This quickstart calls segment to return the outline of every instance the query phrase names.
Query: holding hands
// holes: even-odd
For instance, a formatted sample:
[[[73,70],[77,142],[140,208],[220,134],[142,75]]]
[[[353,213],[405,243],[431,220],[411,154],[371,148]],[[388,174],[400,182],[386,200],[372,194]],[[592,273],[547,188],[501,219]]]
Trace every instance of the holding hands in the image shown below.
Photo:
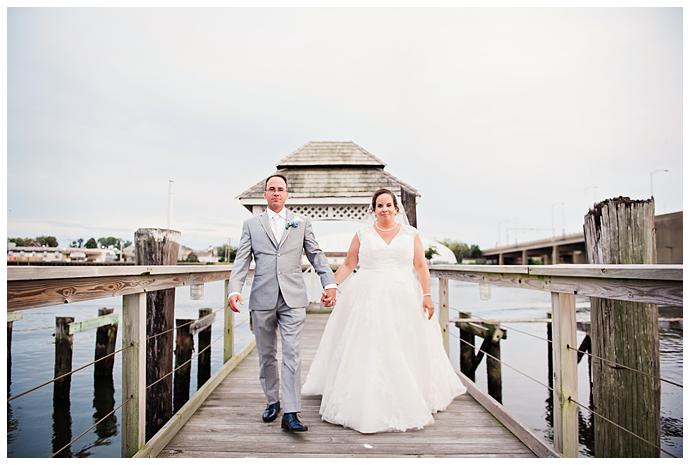
[[[240,312],[239,305],[240,304],[244,304],[244,300],[240,294],[234,294],[229,297],[228,298],[228,303],[232,311],[238,313]]]
[[[336,301],[336,288],[331,288],[329,289],[325,289],[322,291],[321,302],[325,307],[331,307],[335,305]]]

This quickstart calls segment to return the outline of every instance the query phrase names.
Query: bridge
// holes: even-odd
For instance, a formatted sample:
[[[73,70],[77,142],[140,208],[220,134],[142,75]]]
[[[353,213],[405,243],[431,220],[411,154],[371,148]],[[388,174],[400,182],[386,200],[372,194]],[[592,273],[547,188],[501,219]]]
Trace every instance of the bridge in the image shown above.
[[[537,258],[540,264],[548,265],[557,264],[587,264],[584,233],[579,232],[535,240],[505,245],[487,249],[481,253],[488,263],[503,265],[528,265],[531,259]],[[664,264],[677,264],[682,263],[683,256],[682,249],[682,234],[683,230],[682,217],[682,211],[654,216],[656,233],[657,263]]]

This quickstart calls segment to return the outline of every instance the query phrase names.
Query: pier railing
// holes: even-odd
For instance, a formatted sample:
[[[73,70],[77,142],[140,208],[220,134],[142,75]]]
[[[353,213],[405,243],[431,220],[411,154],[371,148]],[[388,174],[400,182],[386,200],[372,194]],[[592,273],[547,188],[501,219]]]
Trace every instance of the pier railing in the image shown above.
[[[477,283],[481,286],[491,285],[544,291],[551,294],[552,310],[552,339],[548,341],[552,347],[553,373],[552,386],[545,386],[554,391],[554,447],[563,456],[576,458],[578,451],[578,408],[584,408],[603,421],[612,422],[577,402],[577,371],[578,353],[576,335],[577,329],[575,295],[662,305],[683,306],[683,290],[682,265],[553,265],[531,266],[431,265],[430,270],[432,277],[438,278],[438,314],[446,352],[449,348],[449,325],[452,321],[449,316],[449,280],[454,280]],[[503,364],[499,357],[480,348],[492,362]],[[672,455],[655,444],[650,444],[661,452]],[[650,442],[631,432],[627,431],[638,440]],[[461,346],[470,346],[461,337]],[[492,334],[500,340],[501,331]],[[478,388],[472,384],[471,391],[478,392]]]
[[[215,388],[239,363],[254,347],[254,339],[238,354],[234,354],[234,315],[227,305],[227,299],[223,298],[224,332],[222,336],[224,365],[207,381],[196,392],[149,441],[145,441],[146,401],[147,388],[163,379],[146,386],[146,341],[158,335],[146,335],[146,292],[225,280],[225,296],[228,290],[229,265],[174,265],[170,266],[117,266],[97,267],[93,266],[47,267],[8,267],[7,286],[7,300],[8,322],[18,320],[17,313],[37,308],[67,303],[93,300],[108,297],[122,296],[122,347],[118,352],[122,352],[122,401],[111,413],[121,409],[121,453],[122,457],[141,456],[154,456],[188,419]],[[50,383],[43,384],[11,397],[9,401]],[[68,375],[84,367],[69,371]]]

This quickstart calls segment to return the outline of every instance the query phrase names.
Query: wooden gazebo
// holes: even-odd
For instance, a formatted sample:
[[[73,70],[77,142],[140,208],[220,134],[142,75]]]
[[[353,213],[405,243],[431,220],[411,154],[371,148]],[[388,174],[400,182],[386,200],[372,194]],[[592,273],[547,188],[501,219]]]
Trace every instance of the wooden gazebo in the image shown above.
[[[416,227],[416,198],[420,196],[417,190],[385,171],[385,163],[381,160],[353,142],[316,141],[307,143],[278,162],[274,174],[282,174],[288,179],[289,197],[285,205],[296,214],[314,220],[364,220],[368,214],[371,196],[378,188],[387,188],[397,194],[410,224]],[[255,214],[262,212],[268,207],[263,196],[264,186],[264,178],[236,197],[248,210]]]

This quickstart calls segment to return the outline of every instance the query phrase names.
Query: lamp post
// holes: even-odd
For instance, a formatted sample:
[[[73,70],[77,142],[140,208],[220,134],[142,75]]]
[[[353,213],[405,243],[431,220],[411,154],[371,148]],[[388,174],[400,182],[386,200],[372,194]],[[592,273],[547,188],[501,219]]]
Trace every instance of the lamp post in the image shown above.
[[[654,192],[653,182],[653,178],[654,174],[660,172],[664,172],[668,173],[670,171],[667,169],[657,169],[655,170],[654,170],[649,173],[650,181],[650,197],[653,198]]]
[[[171,226],[172,222],[173,208],[173,185],[174,181],[173,180],[169,180],[168,201],[168,206],[167,225],[167,229],[169,230]]]
[[[552,232],[552,236],[554,237],[556,236],[555,227],[555,214],[554,207],[558,205],[560,205],[564,206],[564,202],[556,202],[551,205],[551,214]],[[564,216],[564,212],[562,212],[563,217]]]

